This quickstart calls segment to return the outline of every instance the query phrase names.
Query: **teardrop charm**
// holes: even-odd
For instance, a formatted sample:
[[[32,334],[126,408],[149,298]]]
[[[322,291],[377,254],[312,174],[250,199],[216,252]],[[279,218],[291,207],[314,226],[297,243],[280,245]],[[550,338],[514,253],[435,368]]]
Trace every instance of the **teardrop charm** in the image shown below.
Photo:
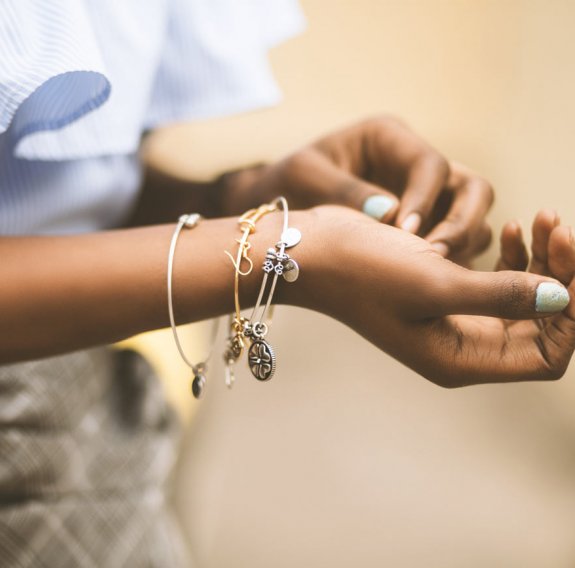
[[[299,266],[294,259],[290,258],[285,264],[283,274],[283,278],[288,282],[294,282],[298,279],[300,270],[299,271]]]
[[[206,380],[205,376],[201,374],[195,374],[193,379],[191,388],[194,398],[199,400],[202,396]]]

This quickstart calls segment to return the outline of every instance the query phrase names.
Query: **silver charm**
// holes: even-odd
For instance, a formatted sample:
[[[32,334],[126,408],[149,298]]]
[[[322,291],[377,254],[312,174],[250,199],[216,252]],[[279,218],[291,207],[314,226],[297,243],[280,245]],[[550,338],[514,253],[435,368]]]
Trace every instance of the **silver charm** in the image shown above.
[[[191,387],[194,398],[199,400],[202,397],[204,388],[206,381],[206,377],[201,373],[195,373],[194,376]]]
[[[278,252],[271,247],[267,252],[262,268],[268,274],[273,272],[280,277],[284,271],[286,263],[289,262],[290,258],[286,253]]]
[[[290,227],[283,231],[280,238],[282,243],[283,242],[286,248],[290,248],[297,245],[301,240],[302,236],[300,231],[296,228]]]
[[[226,365],[225,370],[225,383],[229,390],[233,387],[235,380],[235,375],[232,367],[233,363],[234,362],[231,362]]]
[[[276,359],[273,349],[269,343],[262,339],[258,339],[253,342],[248,352],[248,363],[251,371],[255,378],[262,382],[271,379],[276,369]]]
[[[290,258],[285,264],[284,267],[283,278],[288,282],[294,282],[298,279],[299,275],[299,266],[295,260]]]
[[[264,272],[269,273],[273,271],[274,269],[274,262],[276,259],[276,253],[275,249],[271,248],[269,248],[266,253],[266,256],[263,264],[263,268]]]

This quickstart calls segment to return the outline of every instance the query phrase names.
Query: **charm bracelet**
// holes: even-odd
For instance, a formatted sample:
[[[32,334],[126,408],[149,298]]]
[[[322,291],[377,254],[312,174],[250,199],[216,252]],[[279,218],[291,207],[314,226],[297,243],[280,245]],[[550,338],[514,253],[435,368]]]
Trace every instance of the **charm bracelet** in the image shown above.
[[[270,204],[283,210],[283,225],[280,240],[272,247],[268,248],[262,268],[264,275],[256,303],[249,319],[243,326],[243,335],[251,340],[251,345],[248,352],[248,365],[254,377],[260,381],[266,381],[272,378],[276,369],[276,356],[273,348],[266,338],[269,327],[265,320],[266,316],[271,304],[279,276],[281,276],[288,282],[295,282],[299,275],[299,267],[296,261],[285,252],[287,248],[295,247],[301,240],[301,233],[297,228],[289,227],[289,213],[287,201],[284,197],[278,197]],[[266,303],[262,305],[269,278],[273,272],[271,284],[268,291]]]
[[[183,228],[192,229],[196,227],[202,218],[198,213],[182,215],[179,219],[173,234],[170,245],[168,257],[167,282],[167,288],[168,308],[170,324],[175,342],[180,355],[183,360],[193,373],[191,388],[193,396],[197,399],[201,398],[206,381],[207,364],[212,354],[214,344],[217,334],[219,326],[219,319],[215,319],[212,326],[210,351],[204,360],[196,364],[192,363],[186,355],[180,342],[176,325],[173,306],[173,288],[172,284],[173,276],[173,268],[176,245],[180,234]]]
[[[248,276],[253,271],[253,263],[249,256],[251,245],[248,240],[250,235],[255,232],[257,221],[267,214],[278,210],[275,204],[264,204],[257,208],[249,210],[239,218],[238,223],[242,232],[241,238],[237,239],[238,249],[235,260],[229,251],[225,251],[234,266],[235,271],[234,278],[234,299],[235,313],[230,316],[230,334],[227,341],[227,347],[223,356],[225,364],[225,382],[229,389],[233,386],[235,379],[233,366],[240,358],[245,347],[244,327],[248,320],[242,316],[239,295],[239,286],[240,276]],[[247,263],[246,269],[242,270],[242,261]]]

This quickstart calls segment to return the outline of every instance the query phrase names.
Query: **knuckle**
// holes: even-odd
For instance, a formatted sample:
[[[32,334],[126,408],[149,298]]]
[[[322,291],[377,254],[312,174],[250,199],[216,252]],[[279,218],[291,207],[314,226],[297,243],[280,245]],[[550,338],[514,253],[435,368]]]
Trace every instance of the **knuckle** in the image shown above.
[[[450,171],[450,167],[449,163],[445,157],[435,150],[427,147],[421,159],[425,163],[427,167],[434,171],[437,176],[447,180]]]
[[[478,177],[474,181],[474,186],[478,192],[482,195],[483,199],[487,204],[489,208],[492,206],[495,200],[495,192],[493,187],[488,181],[483,178]]]
[[[496,283],[493,291],[497,312],[502,316],[511,312],[518,316],[531,314],[530,306],[527,305],[526,299],[528,290],[525,283],[519,278],[513,276],[509,276],[501,282]]]
[[[297,151],[286,158],[283,163],[284,169],[291,179],[292,178],[297,179],[303,176],[309,169],[315,160],[315,152],[311,147],[306,147]]]
[[[446,243],[452,252],[456,253],[466,249],[471,245],[472,238],[469,229],[465,226],[461,220],[455,217],[448,217],[442,224],[441,238],[437,239]]]
[[[376,125],[385,127],[390,126],[401,126],[405,127],[406,123],[399,117],[389,113],[382,113],[375,116],[367,121],[371,122]]]
[[[383,136],[386,141],[388,136],[395,136],[400,131],[410,130],[409,129],[408,125],[400,118],[394,115],[385,113],[387,114],[378,114],[367,118],[361,123],[360,123],[365,132],[375,139],[378,139]]]

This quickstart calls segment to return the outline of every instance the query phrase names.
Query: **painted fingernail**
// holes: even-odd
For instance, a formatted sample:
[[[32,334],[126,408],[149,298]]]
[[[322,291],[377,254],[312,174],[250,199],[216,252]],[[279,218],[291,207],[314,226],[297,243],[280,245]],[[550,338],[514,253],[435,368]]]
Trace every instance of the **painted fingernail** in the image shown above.
[[[439,253],[442,257],[447,257],[449,253],[449,248],[445,243],[441,242],[435,242],[430,245],[432,249]]]
[[[387,213],[391,210],[394,205],[394,201],[386,196],[380,195],[373,195],[366,199],[363,205],[363,212],[367,215],[377,220],[383,219]]]
[[[410,213],[404,220],[401,225],[401,228],[406,231],[415,234],[420,227],[421,223],[421,216],[417,213]]]
[[[552,282],[544,282],[538,285],[536,293],[536,311],[544,313],[553,313],[562,311],[569,303],[570,298],[567,289],[559,284]]]

